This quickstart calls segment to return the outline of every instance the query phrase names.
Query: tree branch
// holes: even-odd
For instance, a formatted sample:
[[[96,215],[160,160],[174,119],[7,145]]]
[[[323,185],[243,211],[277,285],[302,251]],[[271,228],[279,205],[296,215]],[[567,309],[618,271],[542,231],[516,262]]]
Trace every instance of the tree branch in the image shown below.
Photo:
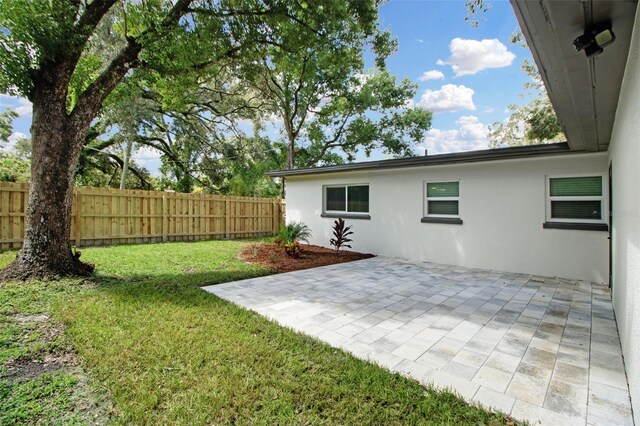
[[[112,91],[130,69],[137,65],[138,55],[143,47],[141,41],[142,38],[153,37],[158,35],[158,30],[155,28],[149,28],[136,38],[129,38],[127,44],[100,75],[80,96],[72,114],[77,124],[81,126],[86,125],[88,126],[102,102]],[[178,0],[159,27],[168,28],[178,23],[180,19],[187,10],[193,0]],[[95,3],[102,3],[102,1],[95,1],[92,5]],[[113,0],[105,0],[105,2],[109,2]]]
[[[85,38],[83,45],[93,32],[102,18],[118,0],[95,0],[87,5],[84,11],[80,16],[76,25],[76,29],[79,34],[83,34]]]

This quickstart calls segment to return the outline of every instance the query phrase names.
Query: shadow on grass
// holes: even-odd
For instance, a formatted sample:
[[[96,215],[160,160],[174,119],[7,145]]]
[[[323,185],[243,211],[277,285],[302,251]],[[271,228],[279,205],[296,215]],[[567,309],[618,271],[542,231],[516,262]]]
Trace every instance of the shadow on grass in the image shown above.
[[[212,260],[205,246],[189,246],[188,256],[169,249],[177,246],[166,246],[167,254],[157,257],[163,247],[154,248],[155,259],[145,259],[123,250],[118,256],[107,257],[84,290],[59,299],[58,313],[66,325],[69,336],[84,363],[109,393],[117,410],[117,423],[142,424],[469,424],[505,424],[505,417],[466,404],[450,392],[434,392],[412,381],[354,357],[319,341],[288,329],[204,291],[200,287],[273,274],[270,270],[239,262],[233,253]]]
[[[123,302],[129,300],[136,303],[145,301],[150,302],[164,301],[183,306],[197,304],[205,304],[210,301],[218,299],[218,297],[204,291],[201,287],[263,276],[272,275],[272,271],[266,269],[249,271],[241,269],[231,269],[227,268],[223,270],[189,273],[165,273],[153,276],[145,275],[132,275],[124,277],[97,274],[89,280],[99,292],[116,296]]]
[[[99,276],[94,279],[96,289],[63,309],[63,316],[80,353],[97,376],[111,392],[123,423],[265,424],[506,424],[506,417],[468,405],[450,392],[435,392],[413,381],[361,360],[312,338],[280,326],[254,313],[201,290],[201,286],[271,274],[268,270],[244,270],[240,268],[189,274],[162,274],[136,283],[117,277]]]

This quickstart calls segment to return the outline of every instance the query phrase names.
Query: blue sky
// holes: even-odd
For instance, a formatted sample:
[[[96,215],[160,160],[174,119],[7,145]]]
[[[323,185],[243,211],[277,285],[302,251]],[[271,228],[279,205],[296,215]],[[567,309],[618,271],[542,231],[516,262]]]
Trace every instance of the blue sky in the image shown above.
[[[463,0],[391,0],[380,8],[380,20],[382,28],[389,29],[398,40],[398,50],[388,61],[388,69],[401,78],[406,76],[420,86],[413,103],[434,111],[432,128],[416,151],[421,155],[426,147],[430,154],[473,150],[487,148],[488,125],[507,118],[506,108],[509,104],[522,102],[518,95],[523,92],[522,85],[529,79],[520,68],[522,61],[531,57],[529,50],[508,43],[510,36],[517,28],[517,23],[509,1],[496,0],[489,11],[479,16],[480,24],[476,29],[464,20],[467,13]],[[31,109],[28,100],[0,95],[0,110],[11,106],[21,115],[14,123],[14,139],[28,135],[31,119]],[[135,156],[138,163],[156,172],[159,165],[159,154],[148,150],[141,150]],[[378,151],[369,159],[380,159],[385,157]]]
[[[506,108],[509,104],[522,102],[519,96],[528,78],[520,68],[523,60],[532,56],[528,50],[509,43],[510,35],[519,28],[512,9],[508,1],[494,1],[491,10],[478,16],[481,21],[476,29],[464,20],[467,12],[463,1],[393,0],[381,7],[381,24],[383,28],[389,28],[399,41],[398,52],[388,60],[388,68],[399,76],[406,76],[420,85],[415,102],[434,111],[432,128],[423,144],[431,153],[451,152],[487,148],[487,125],[507,118]],[[419,78],[426,72],[430,72],[426,76],[434,79]]]

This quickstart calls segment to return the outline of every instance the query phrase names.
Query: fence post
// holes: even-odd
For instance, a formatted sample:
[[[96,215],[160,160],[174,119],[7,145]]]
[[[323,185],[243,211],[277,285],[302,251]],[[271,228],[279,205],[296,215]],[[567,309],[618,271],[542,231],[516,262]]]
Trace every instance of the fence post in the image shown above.
[[[229,213],[230,208],[230,204],[229,200],[225,200],[225,237],[226,239],[230,239],[230,211]]]
[[[279,199],[278,202],[278,227],[279,227],[286,224],[286,217],[285,202],[283,199]]]
[[[279,225],[279,211],[277,203],[278,202],[274,200],[273,202],[272,200],[272,212],[273,216],[272,223],[272,231],[273,235],[276,235],[278,231]]]
[[[162,198],[162,241],[165,242],[168,240],[168,220],[166,211],[167,209],[167,197],[166,193],[163,193]]]
[[[76,188],[74,192],[73,202],[75,202],[76,208],[76,213],[74,218],[75,224],[75,246],[79,248],[81,241],[81,197],[80,190]]]

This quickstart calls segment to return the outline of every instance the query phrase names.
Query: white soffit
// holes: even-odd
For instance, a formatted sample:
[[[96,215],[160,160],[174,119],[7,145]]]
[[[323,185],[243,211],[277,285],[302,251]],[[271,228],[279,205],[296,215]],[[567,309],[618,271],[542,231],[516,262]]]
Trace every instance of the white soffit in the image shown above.
[[[621,85],[627,58],[637,4],[637,0],[602,1],[592,0],[511,0],[514,11],[540,71],[552,102],[572,150],[606,151],[610,140]],[[584,33],[585,27],[603,22],[611,22],[616,39],[614,43],[604,48],[604,53],[588,59],[583,51],[577,52],[572,43],[574,39]]]

